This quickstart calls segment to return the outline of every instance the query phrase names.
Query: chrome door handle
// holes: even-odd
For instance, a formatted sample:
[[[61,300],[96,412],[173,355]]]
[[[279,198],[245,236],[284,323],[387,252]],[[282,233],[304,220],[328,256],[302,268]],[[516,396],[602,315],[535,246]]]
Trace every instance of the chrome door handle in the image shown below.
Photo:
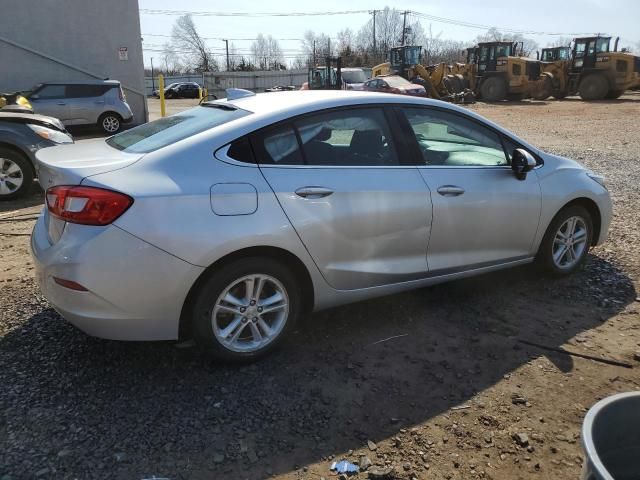
[[[295,191],[296,195],[305,198],[322,198],[331,195],[333,192],[333,190],[323,187],[310,186],[306,187],[301,187]]]
[[[460,187],[452,185],[445,185],[438,188],[437,191],[440,195],[445,196],[457,196],[461,195],[465,193],[464,189]]]

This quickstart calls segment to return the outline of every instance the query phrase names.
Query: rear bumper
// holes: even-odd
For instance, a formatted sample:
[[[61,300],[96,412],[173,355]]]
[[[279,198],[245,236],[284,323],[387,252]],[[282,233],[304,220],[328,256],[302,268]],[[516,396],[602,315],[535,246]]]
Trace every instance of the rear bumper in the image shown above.
[[[31,240],[31,247],[37,282],[42,292],[54,308],[68,321],[89,335],[114,340],[172,340],[178,338],[180,313],[188,291],[203,270],[166,253],[114,226],[102,227],[91,227],[67,224],[60,240],[52,245],[49,241],[44,218],[40,217],[34,228]],[[89,291],[78,291],[63,287],[54,281],[53,277],[74,281],[85,287]]]

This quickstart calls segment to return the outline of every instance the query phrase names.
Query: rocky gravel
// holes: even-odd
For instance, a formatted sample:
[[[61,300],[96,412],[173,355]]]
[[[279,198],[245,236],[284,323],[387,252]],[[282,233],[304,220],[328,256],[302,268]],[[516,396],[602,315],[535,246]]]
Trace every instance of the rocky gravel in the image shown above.
[[[578,433],[586,410],[597,400],[615,392],[640,389],[640,301],[638,291],[640,264],[640,95],[626,95],[619,101],[588,104],[571,99],[563,102],[524,102],[470,107],[545,149],[575,158],[607,177],[616,209],[609,242],[593,250],[583,271],[567,279],[551,280],[526,267],[346,306],[307,316],[278,352],[258,363],[241,367],[216,363],[188,346],[169,343],[122,343],[90,338],[63,321],[35,288],[27,246],[31,221],[2,221],[19,214],[27,218],[38,213],[41,193],[23,202],[0,203],[0,479],[227,479],[330,479],[332,461],[344,459],[361,466],[357,479],[577,479],[583,460]],[[631,370],[523,345],[518,339],[632,363]]]

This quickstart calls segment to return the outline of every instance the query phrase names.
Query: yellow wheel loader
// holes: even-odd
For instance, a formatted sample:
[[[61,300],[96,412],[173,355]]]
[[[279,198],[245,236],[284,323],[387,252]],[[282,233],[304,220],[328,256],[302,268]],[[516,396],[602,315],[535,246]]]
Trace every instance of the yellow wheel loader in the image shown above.
[[[392,48],[389,53],[389,61],[373,67],[372,72],[372,77],[391,74],[397,74],[412,82],[424,86],[428,97],[458,103],[468,103],[474,101],[473,94],[465,88],[465,82],[461,75],[455,75],[451,74],[449,65],[443,62],[425,67],[421,63],[422,46],[403,46]]]
[[[485,101],[518,100],[531,97],[536,98],[545,98],[549,96],[549,84],[542,72],[540,61],[525,57],[516,53],[518,42],[485,42],[478,44],[473,56],[474,63],[468,68],[469,74],[475,77],[471,83],[477,95]]]
[[[551,87],[551,94],[556,98],[579,94],[583,100],[591,100],[614,99],[620,97],[626,90],[640,88],[640,58],[627,52],[617,52],[618,39],[615,40],[613,51],[610,50],[611,37],[598,37],[575,38],[573,42],[573,48],[567,47],[562,47],[556,56],[555,49],[543,49],[541,59],[543,63],[543,71],[548,78],[548,83]]]

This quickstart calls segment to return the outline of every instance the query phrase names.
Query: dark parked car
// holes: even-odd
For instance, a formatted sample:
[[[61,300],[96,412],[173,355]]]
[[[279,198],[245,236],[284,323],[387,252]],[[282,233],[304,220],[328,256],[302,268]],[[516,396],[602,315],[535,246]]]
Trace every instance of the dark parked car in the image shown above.
[[[0,112],[0,200],[6,200],[18,197],[28,192],[36,175],[36,168],[35,153],[43,148],[65,143],[73,143],[72,137],[66,130],[61,121],[55,118],[35,114],[13,113]]]
[[[186,82],[184,83],[178,83],[171,85],[165,89],[165,98],[199,98],[200,85],[194,82]]]
[[[379,92],[400,94],[425,97],[426,95],[426,91],[424,87],[420,85],[412,83],[402,77],[395,75],[388,75],[374,78],[364,83],[363,90]]]

